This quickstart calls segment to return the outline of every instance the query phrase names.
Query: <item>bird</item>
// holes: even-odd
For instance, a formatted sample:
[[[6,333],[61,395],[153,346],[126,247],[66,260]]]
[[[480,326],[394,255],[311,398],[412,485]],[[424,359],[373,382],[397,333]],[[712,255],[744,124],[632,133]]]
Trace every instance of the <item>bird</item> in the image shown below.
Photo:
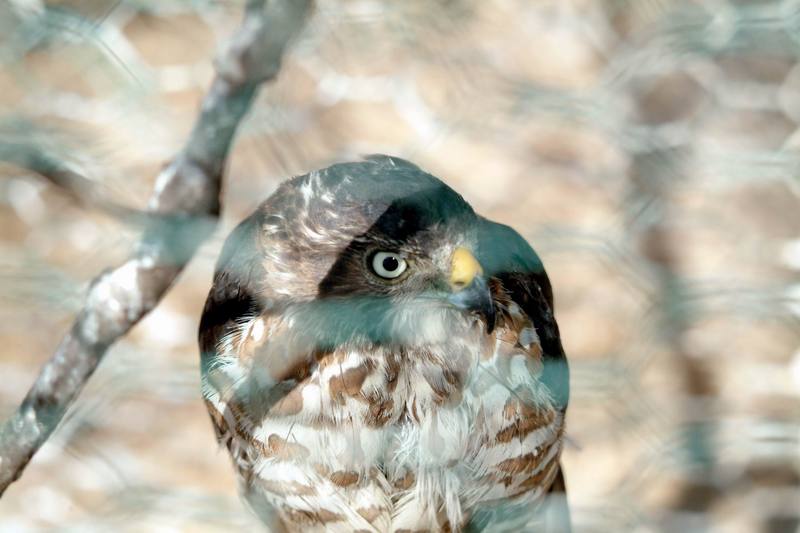
[[[198,327],[203,396],[220,446],[228,449],[243,499],[270,531],[392,531],[569,531],[569,511],[561,459],[569,394],[569,369],[554,314],[552,287],[538,254],[514,229],[479,216],[459,193],[415,164],[395,156],[369,155],[355,161],[343,162],[287,180],[226,238]]]

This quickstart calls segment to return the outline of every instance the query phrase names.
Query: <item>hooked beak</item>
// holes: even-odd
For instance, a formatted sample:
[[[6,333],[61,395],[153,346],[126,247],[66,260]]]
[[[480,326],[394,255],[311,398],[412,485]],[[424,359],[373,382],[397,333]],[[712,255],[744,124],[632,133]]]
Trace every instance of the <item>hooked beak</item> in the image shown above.
[[[492,332],[495,326],[496,313],[491,293],[483,274],[482,268],[472,253],[465,248],[460,247],[454,252],[451,262],[451,269],[449,283],[453,292],[449,298],[450,303],[459,308],[475,312],[485,319],[488,333]]]

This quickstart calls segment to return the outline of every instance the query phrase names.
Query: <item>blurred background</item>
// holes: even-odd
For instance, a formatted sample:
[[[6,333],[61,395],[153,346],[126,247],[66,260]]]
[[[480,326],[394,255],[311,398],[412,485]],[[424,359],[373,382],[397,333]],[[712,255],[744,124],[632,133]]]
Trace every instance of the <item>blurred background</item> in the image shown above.
[[[373,152],[405,156],[449,183],[487,217],[515,226],[540,252],[554,284],[557,316],[573,373],[565,468],[577,532],[800,532],[800,0],[439,0],[433,1],[321,0],[274,84],[266,86],[240,130],[225,178],[223,222],[157,309],[111,350],[59,429],[0,501],[0,531],[226,531],[257,526],[238,498],[227,452],[218,449],[200,396],[196,328],[217,253],[226,234],[286,177]],[[0,140],[45,148],[120,204],[143,209],[159,168],[181,148],[213,73],[212,58],[240,22],[243,1],[229,0],[90,0],[82,1],[0,0]],[[139,235],[136,225],[93,209],[21,167],[0,164],[0,419],[11,414],[71,323],[91,278],[125,259]]]

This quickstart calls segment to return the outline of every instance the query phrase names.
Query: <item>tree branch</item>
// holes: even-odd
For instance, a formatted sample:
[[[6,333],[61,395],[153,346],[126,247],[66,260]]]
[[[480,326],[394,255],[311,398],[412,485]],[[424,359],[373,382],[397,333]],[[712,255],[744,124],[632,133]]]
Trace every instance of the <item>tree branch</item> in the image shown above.
[[[205,238],[213,231],[220,209],[221,178],[230,146],[240,121],[248,110],[260,85],[276,76],[285,47],[299,29],[310,8],[310,0],[249,0],[243,23],[216,65],[217,74],[203,101],[200,114],[184,147],[159,175],[148,205],[148,212],[165,216],[169,223],[147,226],[135,251],[125,263],[101,274],[92,282],[85,305],[53,356],[45,365],[16,413],[0,427],[0,494],[19,477],[34,454],[48,438],[97,366],[108,348],[154,308]]]
[[[4,140],[0,135],[0,162],[5,162],[37,174],[66,193],[75,201],[85,207],[98,209],[124,222],[143,226],[158,219],[159,215],[122,205],[112,200],[98,188],[94,182],[74,170],[60,158],[41,145],[43,139],[25,140]],[[28,123],[18,127],[30,130],[32,126]]]

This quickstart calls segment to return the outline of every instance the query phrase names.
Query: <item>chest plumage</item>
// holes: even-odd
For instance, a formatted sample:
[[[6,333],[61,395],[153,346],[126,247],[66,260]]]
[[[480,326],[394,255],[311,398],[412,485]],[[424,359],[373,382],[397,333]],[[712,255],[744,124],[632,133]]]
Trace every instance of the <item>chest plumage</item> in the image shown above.
[[[567,369],[553,315],[549,283],[535,254],[514,231],[476,217],[460,197],[410,163],[382,156],[341,168],[337,166],[288,182],[227,240],[199,331],[203,360],[203,393],[219,439],[230,451],[248,501],[266,523],[277,530],[370,531],[458,530],[491,526],[495,531],[523,527],[561,475],[559,464],[568,389]],[[381,275],[404,268],[396,278],[361,274],[371,267]]]

